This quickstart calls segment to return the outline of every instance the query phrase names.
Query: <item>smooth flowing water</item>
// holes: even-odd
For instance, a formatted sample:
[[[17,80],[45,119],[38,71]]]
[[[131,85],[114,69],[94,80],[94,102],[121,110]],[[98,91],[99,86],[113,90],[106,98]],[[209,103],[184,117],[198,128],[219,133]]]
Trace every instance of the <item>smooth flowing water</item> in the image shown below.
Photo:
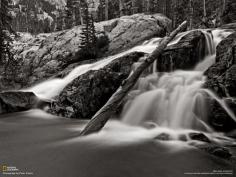
[[[219,41],[226,37],[229,33],[222,30],[209,32],[204,31],[207,45],[205,59],[195,67],[194,71],[175,71],[168,73],[156,73],[155,66],[150,75],[141,78],[128,96],[128,100],[124,107],[121,121],[109,121],[101,132],[85,137],[79,137],[80,131],[85,127],[86,121],[67,119],[50,115],[42,111],[36,110],[0,116],[0,164],[14,167],[24,172],[32,172],[35,177],[63,177],[67,176],[74,177],[122,177],[126,176],[135,177],[181,177],[188,175],[195,177],[199,177],[200,173],[210,176],[217,176],[214,171],[219,170],[232,177],[236,167],[229,161],[216,157],[194,147],[196,145],[202,145],[201,141],[195,141],[190,138],[190,133],[197,133],[202,132],[216,145],[234,145],[233,140],[213,131],[206,122],[208,112],[206,103],[204,98],[207,94],[218,101],[234,120],[235,117],[225,104],[210,91],[202,89],[205,79],[203,72],[215,61],[215,48]],[[120,54],[106,58],[96,63],[80,66],[74,69],[69,75],[62,79],[55,79],[47,81],[28,89],[43,98],[51,99],[60,93],[64,87],[80,75],[92,70],[100,69],[117,58],[133,51],[139,51],[150,53],[155,49],[161,39],[155,38],[145,42],[141,45]],[[171,45],[177,43],[187,32],[177,36]],[[160,141],[157,137],[167,135],[168,141]]]
[[[137,46],[129,50],[123,52],[116,55],[110,56],[99,61],[91,64],[81,65],[72,70],[67,76],[61,79],[59,78],[47,80],[48,81],[43,82],[25,90],[26,91],[32,91],[38,96],[44,99],[52,99],[56,96],[60,94],[63,89],[76,78],[85,73],[91,70],[97,70],[105,66],[114,60],[125,55],[135,51],[140,52],[148,53],[149,54],[153,52],[160,42],[162,38],[153,38],[153,39],[145,41],[142,45]],[[215,53],[215,47],[211,45],[216,45],[224,38],[232,32],[228,31],[218,29],[216,29],[218,30],[213,30],[212,33],[206,32],[204,29],[203,32],[205,34],[207,45],[206,52],[209,52],[209,55]],[[182,37],[186,35],[192,31],[186,31],[188,32],[181,33],[178,35],[176,37],[173,41],[168,44],[171,45],[178,43]],[[212,42],[213,38],[212,37],[213,34],[215,42]],[[212,58],[211,63],[215,62]]]
[[[0,123],[1,127],[0,132],[0,163],[11,167],[15,167],[22,172],[34,173],[30,176],[41,177],[114,177],[158,177],[180,177],[187,176],[188,173],[193,173],[189,176],[199,177],[199,173],[204,173],[214,177],[213,171],[218,169],[230,174],[226,176],[232,176],[235,166],[228,161],[213,156],[192,146],[192,144],[201,143],[194,141],[179,141],[177,137],[182,137],[193,131],[188,130],[176,131],[169,129],[159,128],[150,130],[141,127],[129,126],[120,122],[114,121],[110,121],[100,133],[91,135],[86,137],[79,137],[79,133],[86,123],[79,120],[74,120],[57,117],[50,115],[38,110],[32,110],[27,112],[8,115],[0,116]],[[169,133],[171,141],[161,141],[154,138],[164,132]],[[6,177],[12,175],[2,175]]]
[[[215,62],[216,48],[221,39],[225,37],[231,33],[227,32],[220,35],[219,29],[217,31],[213,33],[210,31],[202,31],[206,39],[205,58],[200,63],[196,65],[194,71],[176,71],[169,73],[156,73],[155,69],[152,74],[140,79],[133,91],[131,92],[122,114],[123,121],[131,125],[140,125],[151,122],[157,126],[166,127],[173,129],[190,129],[201,130],[209,132],[213,130],[207,125],[208,111],[207,103],[205,98],[208,95],[220,103],[220,104],[226,111],[231,118],[236,121],[235,115],[230,110],[225,103],[214,95],[210,90],[202,89],[202,87],[205,82],[205,76],[202,74]],[[178,41],[179,37],[175,40]]]

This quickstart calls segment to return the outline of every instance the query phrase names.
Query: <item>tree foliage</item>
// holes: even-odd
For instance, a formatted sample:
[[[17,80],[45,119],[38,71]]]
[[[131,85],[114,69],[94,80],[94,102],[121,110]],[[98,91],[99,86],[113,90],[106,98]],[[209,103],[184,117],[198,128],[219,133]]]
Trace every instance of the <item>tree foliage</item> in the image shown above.
[[[82,2],[83,16],[84,24],[82,29],[81,38],[81,46],[80,44],[81,52],[81,57],[85,59],[92,59],[97,57],[98,50],[97,49],[97,40],[96,33],[95,29],[93,16],[89,13],[88,6],[86,2]]]
[[[220,26],[223,23],[230,23],[236,16],[234,8],[235,0],[67,0],[64,6],[59,8],[52,2],[57,0],[46,1],[44,0],[18,0],[19,3],[14,5],[14,19],[13,17],[14,29],[17,31],[34,33],[35,34],[45,32],[51,32],[70,28],[77,25],[83,24],[83,1],[87,3],[91,15],[92,15],[95,22],[116,18],[125,15],[130,15],[138,13],[147,13],[145,14],[161,13],[170,18],[173,22],[173,27],[175,27],[184,20],[188,19],[189,24],[192,28]],[[204,3],[206,8],[204,9]]]
[[[82,8],[81,6],[83,3],[83,1],[79,0],[68,0],[66,6],[66,27],[69,28],[73,27],[74,26],[79,25],[83,23],[81,19],[82,19],[81,8]]]
[[[11,52],[11,47],[12,39],[10,34],[13,32],[11,26],[11,21],[12,19],[9,13],[10,9],[10,0],[1,0],[0,3],[0,64],[5,66],[5,70],[4,73],[6,74],[8,66],[12,65],[14,64],[13,60],[14,60],[13,56]]]

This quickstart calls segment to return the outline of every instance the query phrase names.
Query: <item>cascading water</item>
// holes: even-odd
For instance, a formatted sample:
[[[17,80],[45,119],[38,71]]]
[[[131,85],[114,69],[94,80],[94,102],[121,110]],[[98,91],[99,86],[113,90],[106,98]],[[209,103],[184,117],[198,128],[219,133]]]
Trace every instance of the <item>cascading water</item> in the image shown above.
[[[204,99],[204,94],[207,93],[200,89],[205,81],[203,73],[206,69],[214,63],[217,44],[224,38],[231,33],[231,31],[219,30],[215,30],[211,31],[207,30],[201,30],[205,37],[206,46],[205,54],[205,58],[196,66],[194,71],[176,71],[171,73],[167,73],[163,75],[156,73],[156,63],[154,63],[152,73],[154,74],[141,79],[134,90],[130,94],[134,93],[139,94],[133,100],[129,100],[123,112],[123,120],[124,122],[137,125],[146,121],[150,121],[162,126],[173,128],[192,128],[210,131],[210,128],[204,123],[207,118],[207,108]],[[152,53],[161,41],[161,38],[153,38],[153,39],[146,41],[141,45],[116,55],[108,57],[95,63],[83,65],[79,66],[73,70],[64,79],[52,79],[37,85],[27,90],[32,91],[41,98],[51,99],[59,94],[64,88],[66,86],[76,78],[90,70],[96,70],[101,68],[116,59],[129,53],[136,51],[148,53]],[[192,31],[188,31],[178,35],[169,45],[172,45],[178,43],[182,37],[190,33]],[[233,115],[230,112],[229,115]]]
[[[142,124],[146,122],[153,122],[160,126],[162,126],[176,129],[185,128],[209,130],[209,128],[203,124],[207,117],[206,112],[207,114],[206,106],[204,100],[204,95],[199,92],[205,80],[201,72],[178,71],[171,73],[167,73],[159,77],[158,74],[154,74],[145,78],[141,78],[136,88],[136,90],[132,91],[140,94],[133,100],[128,101],[125,110],[123,114],[123,121],[132,125],[138,125]]]
[[[113,56],[110,56],[104,59],[94,63],[79,66],[74,69],[65,77],[61,79],[60,78],[52,79],[46,81],[38,84],[30,88],[23,90],[26,91],[30,91],[34,92],[37,96],[43,99],[52,99],[56,96],[59,95],[62,90],[71,82],[76,78],[85,73],[91,70],[97,70],[103,67],[111,62],[116,59],[132,52],[142,52],[147,53],[149,54],[153,52],[159,43],[162,38],[154,38],[152,39],[144,42],[142,45],[138,46],[126,51]],[[172,45],[178,43],[179,40],[185,35],[189,33],[190,32],[185,32],[180,34],[168,45]]]
[[[0,164],[10,165],[20,170],[27,170],[27,173],[33,172],[33,176],[42,177],[50,177],[54,176],[59,177],[69,176],[90,177],[120,176],[141,177],[182,177],[186,175],[197,177],[202,175],[209,176],[234,176],[236,168],[234,164],[227,160],[218,158],[213,155],[200,150],[195,147],[205,145],[200,141],[196,141],[191,138],[190,134],[200,132],[191,129],[203,130],[208,132],[203,134],[211,141],[204,150],[209,147],[211,152],[215,150],[215,154],[225,154],[226,150],[220,151],[219,146],[212,150],[211,145],[215,146],[220,145],[233,145],[233,140],[212,132],[208,125],[204,122],[207,116],[207,108],[203,97],[206,93],[221,102],[212,92],[200,88],[206,79],[203,75],[203,70],[211,65],[211,62],[206,62],[208,55],[200,64],[196,66],[195,71],[176,71],[169,73],[154,73],[146,77],[140,78],[133,91],[130,92],[129,97],[123,111],[123,122],[119,121],[109,121],[101,132],[84,137],[80,137],[79,134],[87,122],[75,119],[67,119],[51,115],[39,110],[34,110],[6,115],[0,115],[0,123],[1,127],[0,132]],[[108,58],[93,64],[79,66],[63,79],[56,79],[47,81],[29,89],[44,98],[52,98],[58,94],[69,83],[75,78],[91,69],[98,69],[120,56],[133,51],[143,51],[150,54],[156,47],[160,39],[156,38],[145,43],[126,52]],[[223,32],[212,32],[215,42],[215,37],[222,38],[222,36],[215,35]],[[172,43],[178,42],[183,34],[180,34]],[[222,101],[221,105],[231,114],[226,105]],[[145,127],[132,125],[146,124]],[[209,56],[214,59],[214,54]],[[153,127],[159,125],[158,129]]]
[[[124,122],[133,125],[145,124],[146,122],[158,125],[159,126],[175,129],[184,129],[182,128],[201,130],[212,132],[211,128],[206,123],[208,115],[207,116],[208,109],[205,100],[206,93],[217,100],[231,117],[236,121],[235,117],[233,114],[221,100],[217,99],[211,91],[202,89],[202,85],[205,83],[204,71],[210,67],[215,61],[216,51],[216,47],[222,38],[226,37],[230,32],[221,36],[217,35],[219,31],[212,33],[208,31],[202,30],[205,37],[206,46],[205,57],[195,68],[194,71],[175,71],[171,73],[158,74],[154,69],[153,74],[139,80],[139,82],[131,93],[129,99],[126,104],[122,114]]]

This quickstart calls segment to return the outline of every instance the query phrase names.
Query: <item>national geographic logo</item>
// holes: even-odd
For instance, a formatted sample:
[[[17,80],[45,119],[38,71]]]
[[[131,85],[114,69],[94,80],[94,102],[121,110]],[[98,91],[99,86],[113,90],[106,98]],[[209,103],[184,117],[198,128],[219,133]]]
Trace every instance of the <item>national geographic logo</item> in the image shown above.
[[[1,169],[0,170],[2,173],[9,172],[16,172],[20,170],[16,168],[16,167],[4,165],[1,165]]]
[[[6,165],[2,165],[1,168],[1,172],[6,172],[7,170],[7,166]]]
[[[0,165],[0,174],[7,175],[5,176],[10,175],[10,176],[15,175],[32,175],[35,173],[27,171],[23,171],[19,169],[14,166],[2,165]]]

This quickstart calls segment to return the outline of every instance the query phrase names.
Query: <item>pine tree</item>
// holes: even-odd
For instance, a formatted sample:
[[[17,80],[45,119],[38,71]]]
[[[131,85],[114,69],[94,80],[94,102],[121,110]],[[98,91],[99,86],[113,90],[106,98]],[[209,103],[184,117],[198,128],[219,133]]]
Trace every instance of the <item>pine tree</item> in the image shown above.
[[[105,20],[109,20],[109,0],[105,0]]]
[[[81,38],[81,44],[80,46],[82,55],[80,56],[84,59],[83,60],[95,58],[97,57],[98,50],[97,47],[97,39],[96,34],[93,17],[92,16],[89,12],[87,3],[85,1],[81,4],[83,9],[84,14],[83,18],[84,20],[84,24],[82,29]]]
[[[10,33],[12,33],[11,23],[12,19],[10,15],[9,16],[10,8],[10,0],[1,0],[0,3],[0,63],[5,66],[5,73],[6,75],[6,70],[13,60],[13,56],[10,49],[11,47],[12,40],[10,36]]]

